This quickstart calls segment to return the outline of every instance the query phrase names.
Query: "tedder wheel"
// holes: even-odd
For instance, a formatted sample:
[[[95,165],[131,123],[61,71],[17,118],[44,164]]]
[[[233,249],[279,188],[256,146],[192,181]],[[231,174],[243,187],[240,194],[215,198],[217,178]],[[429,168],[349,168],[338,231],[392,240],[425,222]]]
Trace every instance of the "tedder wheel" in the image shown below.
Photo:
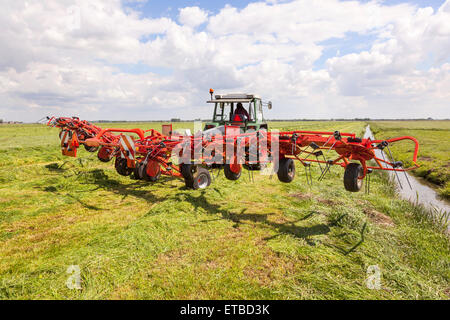
[[[240,178],[242,171],[242,166],[239,164],[225,164],[224,167],[224,171],[225,177],[229,180],[237,180]]]
[[[199,167],[193,177],[194,177],[192,188],[196,190],[197,189],[203,189],[208,187],[211,183],[211,177],[209,172],[206,168]]]
[[[144,179],[144,175],[142,175],[146,172],[140,167],[144,167],[145,169],[145,165],[141,162],[136,162],[136,163],[133,174],[134,174],[134,177],[139,180],[143,180]]]
[[[98,159],[103,162],[108,162],[112,160],[113,156],[113,150],[110,148],[103,146],[102,146],[99,151],[97,155]]]
[[[97,151],[99,148],[100,147],[90,146],[84,145],[85,150],[92,153]]]
[[[180,169],[181,173],[184,178],[185,182],[187,188],[198,189],[203,189],[209,186],[212,180],[209,172],[207,169],[191,164],[181,164]]]
[[[277,174],[280,181],[283,182],[288,183],[292,182],[295,176],[295,164],[293,160],[289,158],[282,158],[281,160],[280,158],[279,166]]]
[[[142,165],[139,169],[142,170],[142,175],[144,180],[148,181],[153,182],[157,181],[160,177],[161,175],[161,171],[160,164],[156,161],[151,160],[146,164],[148,165]]]
[[[115,168],[118,174],[122,175],[123,176],[129,176],[135,170],[132,168],[128,168],[127,164],[127,160],[123,158],[117,157],[115,163]]]
[[[197,169],[195,165],[182,163],[180,166],[180,170],[183,177],[187,188],[193,188],[194,181],[194,177],[193,176]]]
[[[346,190],[352,192],[358,192],[361,188],[363,183],[363,179],[360,178],[363,176],[363,168],[360,164],[356,163],[350,163],[346,166],[344,174],[344,185]]]

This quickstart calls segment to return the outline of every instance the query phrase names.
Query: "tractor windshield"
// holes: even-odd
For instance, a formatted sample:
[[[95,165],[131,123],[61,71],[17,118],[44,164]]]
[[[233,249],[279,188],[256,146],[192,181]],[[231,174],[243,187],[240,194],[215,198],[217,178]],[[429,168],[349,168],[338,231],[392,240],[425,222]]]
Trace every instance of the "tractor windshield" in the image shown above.
[[[215,123],[216,122],[220,122],[225,121],[225,122],[232,121],[233,116],[236,111],[237,106],[237,102],[223,102],[219,103],[216,103],[216,110],[214,118]],[[243,107],[247,112],[249,116],[247,120],[251,121],[253,117],[252,113],[252,109],[251,106],[253,102],[241,102],[241,103]]]

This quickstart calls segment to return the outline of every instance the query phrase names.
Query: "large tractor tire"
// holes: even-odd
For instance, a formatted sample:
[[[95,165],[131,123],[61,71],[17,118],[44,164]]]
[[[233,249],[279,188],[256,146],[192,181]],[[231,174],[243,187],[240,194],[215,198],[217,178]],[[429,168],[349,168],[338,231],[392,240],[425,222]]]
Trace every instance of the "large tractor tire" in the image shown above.
[[[225,176],[228,180],[232,180],[234,181],[239,179],[241,175],[242,171],[242,166],[239,164],[225,164],[224,167],[224,172]]]
[[[127,160],[123,158],[117,157],[115,161],[115,168],[118,174],[122,175],[123,176],[129,176],[135,170],[132,168],[128,168],[127,164]]]
[[[281,182],[288,183],[292,182],[295,176],[295,164],[293,159],[287,158],[281,158],[279,164],[278,173],[277,171],[278,178]]]
[[[344,174],[344,186],[346,190],[352,192],[359,192],[363,184],[363,181],[362,176],[364,175],[363,170],[363,168],[360,164],[356,163],[350,163],[346,166]]]

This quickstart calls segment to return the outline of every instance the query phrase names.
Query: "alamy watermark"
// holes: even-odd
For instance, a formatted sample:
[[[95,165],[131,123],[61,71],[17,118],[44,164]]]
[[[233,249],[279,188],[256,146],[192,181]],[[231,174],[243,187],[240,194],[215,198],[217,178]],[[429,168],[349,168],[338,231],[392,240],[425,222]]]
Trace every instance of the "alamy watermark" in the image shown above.
[[[380,290],[381,288],[381,271],[378,265],[371,265],[367,267],[366,275],[367,273],[366,284],[367,288],[373,290]]]
[[[66,281],[66,285],[69,289],[73,290],[75,289],[79,290],[82,289],[81,284],[81,271],[79,265],[70,265],[67,269],[66,273],[70,274]]]

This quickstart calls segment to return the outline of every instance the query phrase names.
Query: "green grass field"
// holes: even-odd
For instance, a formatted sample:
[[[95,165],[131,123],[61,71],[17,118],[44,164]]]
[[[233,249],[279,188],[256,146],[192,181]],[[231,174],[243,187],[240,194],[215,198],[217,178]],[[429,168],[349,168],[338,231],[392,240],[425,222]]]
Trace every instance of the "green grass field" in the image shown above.
[[[113,163],[103,164],[81,148],[77,159],[63,157],[59,151],[58,129],[37,125],[0,125],[0,299],[336,299],[450,299],[450,249],[448,237],[425,217],[421,210],[395,196],[393,187],[382,174],[374,174],[370,194],[345,192],[342,181],[343,169],[335,167],[322,183],[317,182],[318,168],[314,169],[314,186],[307,186],[301,165],[297,165],[297,178],[290,184],[282,184],[277,179],[256,174],[252,184],[246,172],[238,182],[227,181],[222,174],[205,190],[187,190],[181,180],[166,178],[152,184],[123,177],[114,172]],[[365,122],[273,122],[270,127],[284,129],[320,129],[362,132]],[[69,290],[66,285],[69,265],[79,265],[81,270],[81,290]],[[381,289],[373,290],[366,286],[367,268],[376,264],[381,272]],[[156,123],[118,124],[114,127],[136,127],[161,129]],[[177,127],[193,127],[188,123],[178,123]]]
[[[421,167],[413,172],[416,176],[423,177],[430,182],[436,185],[440,194],[446,199],[450,199],[450,121],[385,121],[381,122],[370,123],[372,130],[377,138],[387,138],[397,135],[408,135],[416,137],[420,142],[418,162]],[[413,143],[400,143],[393,146],[393,150],[400,160],[406,163],[411,164],[413,148]]]

